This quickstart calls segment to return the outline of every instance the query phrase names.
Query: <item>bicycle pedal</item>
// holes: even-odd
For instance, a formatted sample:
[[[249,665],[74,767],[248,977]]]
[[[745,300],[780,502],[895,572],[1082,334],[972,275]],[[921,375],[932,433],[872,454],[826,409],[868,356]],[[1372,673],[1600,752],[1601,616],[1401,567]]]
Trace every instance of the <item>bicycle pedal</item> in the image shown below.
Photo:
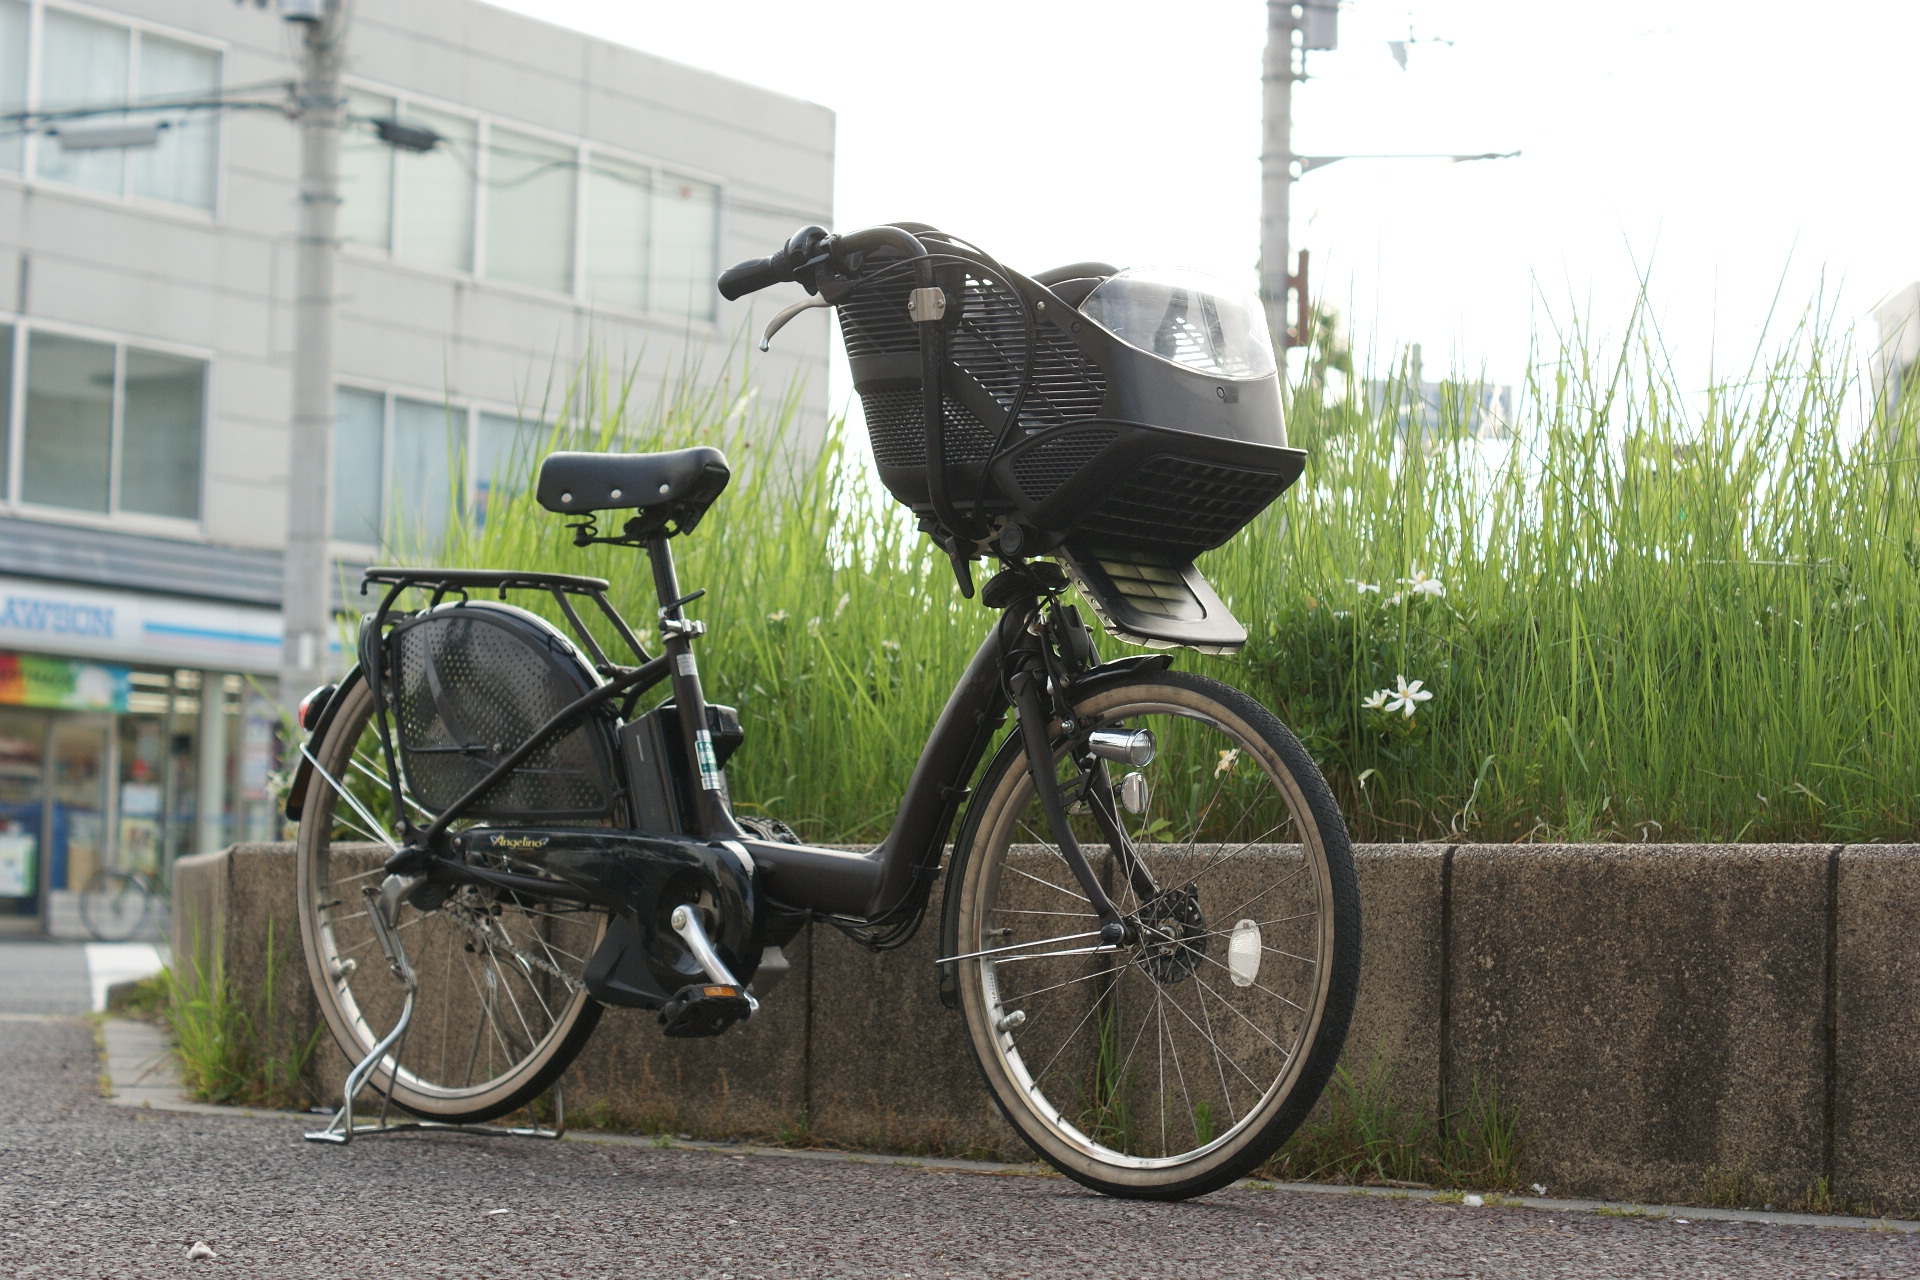
[[[697,984],[684,987],[660,1010],[658,1017],[666,1037],[693,1038],[719,1035],[736,1023],[747,1018],[752,1011],[752,1004],[738,987],[716,984]]]

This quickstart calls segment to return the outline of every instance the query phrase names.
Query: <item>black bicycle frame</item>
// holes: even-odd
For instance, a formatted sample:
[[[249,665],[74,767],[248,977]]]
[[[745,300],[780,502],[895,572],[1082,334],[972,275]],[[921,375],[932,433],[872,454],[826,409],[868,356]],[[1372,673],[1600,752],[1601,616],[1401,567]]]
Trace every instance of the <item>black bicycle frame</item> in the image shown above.
[[[566,733],[615,698],[628,715],[641,695],[665,679],[678,709],[696,837],[744,850],[766,900],[780,908],[826,914],[851,927],[910,926],[924,909],[950,829],[970,794],[967,786],[1013,706],[1019,709],[1030,752],[1050,749],[1051,726],[1066,702],[1050,705],[1046,691],[1164,661],[1158,658],[1130,659],[1094,668],[1071,680],[1033,625],[1050,593],[1018,563],[1008,573],[1035,585],[1016,589],[966,667],[929,734],[886,838],[868,853],[767,840],[741,829],[718,785],[704,785],[706,706],[692,643],[705,627],[686,618],[683,607],[701,593],[681,594],[667,537],[658,535],[646,543],[654,580],[663,653],[650,656],[606,597],[606,580],[566,575],[479,570],[369,569],[364,584],[389,587],[362,633],[362,671],[375,693],[383,760],[395,797],[402,792],[378,649],[396,602],[408,588],[429,591],[428,608],[475,591],[537,590],[551,595],[604,682],[564,707],[430,822],[419,826],[396,804],[404,847],[389,860],[389,869],[452,881],[482,881],[518,893],[578,899],[578,887],[473,865],[451,852],[448,829],[482,795],[546,742]],[[1038,792],[1061,844],[1094,905],[1107,922],[1119,919],[1069,833],[1052,768],[1033,770]],[[594,639],[572,602],[581,596],[590,599],[638,660],[634,665],[614,664]],[[293,794],[305,794],[301,777]]]

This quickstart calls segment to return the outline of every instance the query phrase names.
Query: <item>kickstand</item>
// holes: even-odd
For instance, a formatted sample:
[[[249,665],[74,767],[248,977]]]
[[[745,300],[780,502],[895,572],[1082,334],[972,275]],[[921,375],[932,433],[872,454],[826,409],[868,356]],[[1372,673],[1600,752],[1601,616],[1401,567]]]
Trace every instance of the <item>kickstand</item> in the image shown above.
[[[551,1090],[554,1113],[552,1126],[542,1127],[530,1099],[527,1105],[529,1126],[511,1128],[443,1122],[424,1119],[394,1123],[389,1120],[394,1088],[417,996],[418,980],[407,959],[398,932],[393,926],[400,900],[418,883],[417,879],[389,875],[378,891],[369,890],[368,915],[377,938],[387,954],[391,971],[405,986],[405,998],[397,1023],[350,1071],[343,1087],[343,1104],[324,1129],[303,1134],[307,1141],[345,1145],[356,1137],[443,1128],[487,1136],[513,1136],[558,1139],[566,1133],[563,1085],[557,1080]],[[372,1124],[355,1124],[354,1099],[391,1049],[388,1084],[383,1093],[379,1120]]]

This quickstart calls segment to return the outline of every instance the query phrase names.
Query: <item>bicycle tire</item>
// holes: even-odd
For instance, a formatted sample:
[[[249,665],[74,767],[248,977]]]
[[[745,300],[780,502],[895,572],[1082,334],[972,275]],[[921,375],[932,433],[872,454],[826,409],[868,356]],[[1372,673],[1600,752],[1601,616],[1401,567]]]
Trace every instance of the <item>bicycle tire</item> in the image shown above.
[[[1080,728],[1152,728],[1159,755],[1141,770],[1140,812],[1116,811],[1155,887],[1137,892],[1088,814],[1069,819],[1117,907],[1153,927],[1146,943],[1085,954],[1097,922],[1041,816],[1018,733],[1010,736],[984,775],[957,843],[948,892],[946,936],[957,940],[956,957],[1001,948],[954,964],[970,1046],[996,1105],[1041,1158],[1081,1184],[1121,1197],[1170,1200],[1205,1194],[1258,1169],[1304,1120],[1338,1061],[1358,984],[1360,911],[1347,834],[1329,788],[1295,737],[1259,702],[1217,680],[1166,671],[1099,683],[1075,702]],[[1055,767],[1079,775],[1058,739]],[[1193,804],[1183,837],[1171,818]],[[1152,1054],[1139,1056],[1149,1028],[1154,1031]]]
[[[368,1078],[373,1089],[413,1115],[450,1123],[480,1123],[524,1107],[557,1080],[585,1045],[603,1012],[579,978],[609,924],[606,911],[537,902],[485,888],[464,885],[427,909],[403,902],[396,924],[419,980],[413,1025]],[[299,916],[309,977],[331,1036],[349,1062],[361,1060],[397,1020],[405,989],[390,974],[371,930],[359,888],[380,883],[386,850],[324,774],[315,770],[303,804],[296,848]],[[365,681],[351,679],[337,695],[344,700],[312,752],[327,774],[351,789],[364,783],[363,803],[392,804],[373,734],[374,699]]]
[[[153,895],[144,878],[137,873],[111,868],[101,868],[93,874],[80,894],[79,909],[83,923],[94,940],[106,942],[126,942],[141,932],[152,913]]]

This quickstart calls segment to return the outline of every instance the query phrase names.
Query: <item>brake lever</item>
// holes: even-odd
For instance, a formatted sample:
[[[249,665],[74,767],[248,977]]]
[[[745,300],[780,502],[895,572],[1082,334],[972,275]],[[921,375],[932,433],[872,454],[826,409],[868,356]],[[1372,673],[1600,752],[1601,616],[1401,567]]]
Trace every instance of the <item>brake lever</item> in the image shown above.
[[[789,306],[776,315],[769,324],[764,332],[758,348],[763,353],[769,350],[772,339],[787,323],[806,310],[827,307],[834,305],[822,297],[815,296]]]

